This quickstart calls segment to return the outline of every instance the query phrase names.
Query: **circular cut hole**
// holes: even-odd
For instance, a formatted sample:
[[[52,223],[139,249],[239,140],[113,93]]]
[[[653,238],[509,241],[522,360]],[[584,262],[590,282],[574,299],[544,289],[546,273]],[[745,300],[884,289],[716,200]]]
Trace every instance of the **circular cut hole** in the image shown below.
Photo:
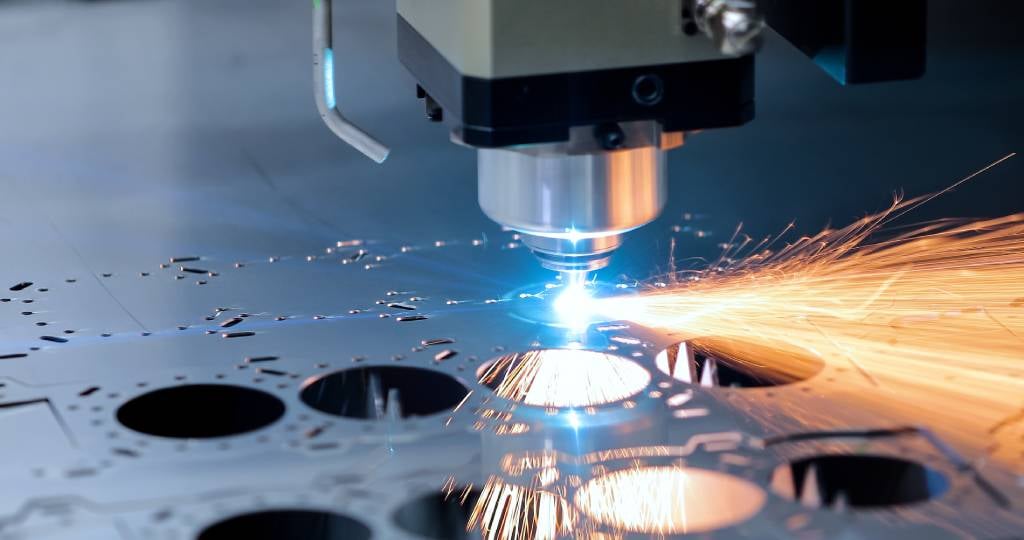
[[[480,495],[479,490],[463,488],[451,492],[428,494],[405,503],[395,512],[393,518],[398,527],[407,532],[427,538],[445,540],[463,540],[473,537],[469,531],[471,527],[470,519]]]
[[[942,474],[918,463],[902,459],[868,455],[828,455],[805,458],[776,468],[772,478],[772,489],[781,496],[798,501],[809,507],[821,507],[838,508],[844,507],[867,508],[920,503],[939,496],[948,489],[948,482]]]
[[[363,419],[382,419],[392,417],[424,416],[450,410],[460,403],[470,391],[455,378],[444,373],[420,368],[389,366],[368,366],[335,372],[316,379],[305,386],[300,395],[302,401],[313,408],[332,415]]]
[[[590,481],[578,491],[574,499],[575,505],[595,522],[620,532],[674,534],[707,532],[737,524],[747,520],[760,510],[766,499],[766,493],[753,483],[722,473],[706,470],[675,467],[648,467],[614,472]]]
[[[214,524],[200,532],[198,540],[235,540],[239,539],[256,540],[369,540],[372,536],[370,529],[359,521],[343,515],[325,512],[305,510],[273,510],[240,515]]]
[[[502,397],[522,404],[549,407],[584,407],[621,401],[641,392],[650,382],[650,373],[635,362],[621,357],[593,351],[568,349],[547,349],[504,355],[482,367],[479,371],[479,381]]]
[[[117,410],[117,420],[129,429],[156,436],[174,438],[211,438],[235,435],[252,431],[268,426],[282,417],[285,411],[285,405],[280,399],[263,391],[228,385],[199,384],[166,388],[148,392],[127,402]]]
[[[824,361],[812,354],[781,343],[750,343],[734,340],[710,339],[699,339],[673,345],[657,355],[656,364],[661,371],[680,381],[708,387],[736,387],[743,388],[766,387],[796,383],[811,378],[823,369]]]

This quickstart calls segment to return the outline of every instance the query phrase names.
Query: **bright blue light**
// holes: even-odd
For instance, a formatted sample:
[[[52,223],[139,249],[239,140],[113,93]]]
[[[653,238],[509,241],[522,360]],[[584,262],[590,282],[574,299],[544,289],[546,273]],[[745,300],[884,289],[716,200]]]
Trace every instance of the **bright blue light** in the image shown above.
[[[331,48],[325,48],[323,52],[324,88],[325,101],[328,109],[335,109],[336,103],[334,89],[334,69],[333,52]]]
[[[561,323],[573,330],[579,331],[587,328],[594,313],[595,303],[590,291],[583,282],[565,284],[562,291],[553,302],[553,307]]]
[[[566,415],[568,422],[571,427],[575,429],[579,429],[580,425],[580,420],[577,413],[574,410],[570,410]]]
[[[586,236],[574,228],[576,227],[572,227],[566,231],[566,237],[572,244],[575,247],[578,242]]]

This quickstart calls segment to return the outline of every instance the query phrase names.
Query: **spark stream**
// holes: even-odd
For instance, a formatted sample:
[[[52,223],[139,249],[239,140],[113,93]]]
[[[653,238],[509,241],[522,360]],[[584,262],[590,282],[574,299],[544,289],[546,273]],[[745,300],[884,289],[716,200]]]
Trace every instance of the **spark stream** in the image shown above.
[[[671,286],[634,296],[599,299],[602,310],[653,328],[667,330],[686,340],[712,336],[731,343],[723,354],[735,361],[759,361],[784,374],[793,348],[812,352],[838,368],[836,379],[843,402],[829,408],[791,405],[790,418],[835,424],[855,404],[891,419],[930,426],[966,450],[986,451],[1002,463],[1020,471],[1024,466],[1024,350],[1024,214],[974,221],[944,220],[889,234],[887,239],[876,240],[892,221],[931,198],[896,201],[887,211],[864,218],[842,229],[828,230],[784,244],[779,237],[756,241],[738,232],[726,246],[721,259],[702,271],[675,272],[660,279]]]

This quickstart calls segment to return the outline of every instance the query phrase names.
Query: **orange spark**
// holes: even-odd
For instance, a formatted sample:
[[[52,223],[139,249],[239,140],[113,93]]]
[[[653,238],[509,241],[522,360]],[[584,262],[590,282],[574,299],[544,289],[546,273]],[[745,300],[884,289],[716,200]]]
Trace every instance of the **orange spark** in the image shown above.
[[[727,356],[756,363],[783,376],[801,367],[790,364],[796,351],[817,356],[830,367],[841,402],[832,407],[809,406],[790,412],[793,417],[827,423],[847,409],[860,408],[889,419],[931,427],[965,449],[986,451],[1011,468],[1024,468],[1024,301],[1024,214],[974,221],[941,220],[896,233],[885,231],[892,221],[931,198],[897,201],[887,210],[837,230],[829,230],[774,248],[770,239],[759,242],[736,235],[719,261],[702,271],[669,275],[670,286],[633,296],[597,300],[603,313],[673,333],[681,341],[710,339],[728,344]]]
[[[583,407],[620,401],[638,393],[646,387],[650,380],[649,372],[634,362],[624,358],[593,351],[565,349],[547,349],[503,356],[487,367],[481,376],[480,382],[494,389],[496,394],[512,401],[530,405],[562,408],[569,407]]]
[[[554,540],[570,533],[574,527],[576,519],[575,511],[562,494],[540,489],[509,484],[492,475],[487,481],[470,515],[467,531],[478,531],[485,540]]]
[[[718,472],[680,467],[663,466],[634,468],[614,472],[590,481],[577,492],[575,498],[576,506],[597,524],[609,527],[616,532],[675,534],[706,532],[745,521],[757,513],[765,503],[766,495],[759,487],[747,481]]]

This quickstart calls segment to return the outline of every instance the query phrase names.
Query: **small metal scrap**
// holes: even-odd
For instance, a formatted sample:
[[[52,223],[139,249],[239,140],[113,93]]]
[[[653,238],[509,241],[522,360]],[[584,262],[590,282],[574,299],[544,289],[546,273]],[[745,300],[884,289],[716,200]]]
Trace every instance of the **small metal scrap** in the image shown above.
[[[265,368],[258,368],[256,372],[263,374],[275,376],[287,376],[290,375],[286,372],[278,370]]]
[[[21,282],[10,287],[10,291],[18,292],[27,288],[33,285],[33,282]]]
[[[245,363],[254,363],[274,361],[278,360],[280,358],[277,356],[260,356],[258,357],[246,357],[244,360]]]
[[[244,331],[240,332],[226,332],[221,334],[221,338],[233,338],[254,336],[256,332],[248,331]]]
[[[15,359],[20,358],[24,358],[28,356],[28,354],[24,353],[15,353],[11,354],[8,354],[0,355],[0,360]]]
[[[354,239],[352,240],[338,241],[336,245],[338,248],[353,247],[358,247],[363,245],[364,241],[360,239]]]
[[[184,256],[182,257],[174,257],[170,258],[170,263],[177,263],[192,262],[199,261],[201,257],[195,256]]]
[[[416,307],[401,303],[387,303],[387,307],[391,308],[404,310],[409,311],[414,311],[417,309]]]
[[[421,345],[427,347],[440,345],[445,344],[450,344],[455,343],[455,340],[450,338],[437,338],[433,339],[421,340]]]
[[[234,326],[244,321],[239,317],[235,317],[233,318],[222,322],[219,326],[223,328],[229,328]]]
[[[425,320],[429,317],[422,315],[409,315],[407,316],[402,316],[396,317],[396,321],[402,322],[415,321]]]
[[[68,341],[67,339],[59,337],[51,336],[41,336],[40,339],[46,341],[57,343],[67,343]]]
[[[458,354],[457,351],[450,349],[446,349],[437,353],[434,357],[434,361],[437,362],[445,361],[454,357]]]
[[[189,267],[181,266],[179,268],[180,271],[189,273],[198,274],[207,274],[210,272],[207,270]]]

